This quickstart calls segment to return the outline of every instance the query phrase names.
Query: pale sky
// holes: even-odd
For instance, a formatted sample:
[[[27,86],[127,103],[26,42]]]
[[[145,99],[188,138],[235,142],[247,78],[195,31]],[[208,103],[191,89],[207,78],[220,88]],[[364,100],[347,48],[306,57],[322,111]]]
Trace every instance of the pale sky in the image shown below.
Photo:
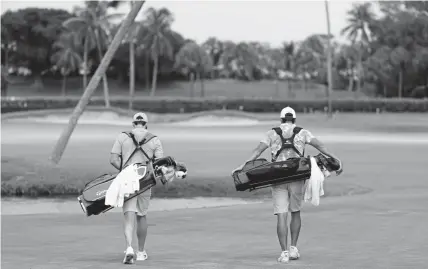
[[[205,0],[193,1],[152,1],[146,2],[140,12],[139,18],[147,7],[166,7],[174,14],[175,20],[172,28],[187,38],[193,39],[200,43],[206,40],[209,36],[214,36],[222,40],[243,41],[254,41],[267,42],[274,46],[278,46],[284,41],[294,41],[301,40],[314,33],[327,33],[326,19],[324,1],[219,1],[209,1]],[[9,9],[14,10],[28,7],[51,8],[61,8],[71,12],[74,6],[83,6],[83,1],[43,1],[1,0],[1,7],[2,14]],[[331,30],[336,39],[345,40],[340,35],[340,31],[346,24],[346,13],[352,6],[353,1],[329,1]],[[129,9],[128,5],[123,5],[118,12],[127,13]]]

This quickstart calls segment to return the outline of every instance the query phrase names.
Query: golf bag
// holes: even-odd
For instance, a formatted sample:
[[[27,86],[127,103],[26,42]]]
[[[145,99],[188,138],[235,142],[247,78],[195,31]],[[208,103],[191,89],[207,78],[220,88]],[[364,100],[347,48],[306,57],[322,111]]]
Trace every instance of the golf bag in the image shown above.
[[[288,138],[283,137],[281,128],[272,128],[281,139],[281,147],[272,158],[272,163],[263,158],[252,161],[246,163],[241,171],[236,171],[232,176],[234,180],[235,187],[237,191],[252,191],[257,189],[264,188],[277,184],[287,183],[309,179],[311,176],[311,163],[309,157],[304,157],[304,151],[303,154],[298,151],[294,144],[294,137],[303,129],[300,127],[294,127],[292,136]],[[328,158],[319,153],[315,158],[319,167],[322,169],[324,167],[329,171],[337,170],[340,166],[335,160]],[[291,158],[284,161],[275,162],[281,152],[286,149],[294,150],[301,157]]]
[[[102,175],[87,183],[84,188],[81,194],[77,199],[83,211],[87,216],[96,215],[106,212],[114,208],[105,204],[105,196],[111,184],[116,177],[119,173],[113,174],[106,174]],[[140,187],[139,191],[129,196],[124,198],[124,202],[146,191],[156,185],[156,180],[155,175],[153,172],[153,168],[149,165],[139,163],[135,164],[136,168],[139,178],[138,178]]]
[[[253,191],[257,189],[265,188],[277,184],[289,183],[302,180],[308,180],[311,176],[311,166],[310,157],[299,157],[297,158],[291,158],[284,161],[276,162],[268,162],[266,159],[262,158],[247,162],[244,166],[242,170],[234,172],[232,176],[234,181],[235,187],[237,191]],[[314,157],[320,169],[325,169],[329,172],[339,170],[339,165],[337,161],[331,158],[328,158],[321,154],[314,156]]]
[[[119,173],[113,174],[104,174],[92,180],[86,184],[81,194],[77,199],[83,211],[87,216],[96,215],[106,212],[114,208],[108,205],[105,205],[105,197],[108,189],[113,181]],[[139,183],[140,187],[138,191],[124,198],[124,202],[142,193],[155,186],[158,179],[164,186],[168,181],[162,171],[163,166],[173,169],[175,173],[179,171],[187,174],[187,167],[182,163],[178,163],[170,156],[162,158],[156,160],[152,163],[146,164],[139,163],[133,164],[136,168],[137,173],[139,176]],[[184,178],[187,176],[183,176],[180,178]]]
[[[139,185],[140,187],[138,191],[124,198],[124,202],[146,191],[156,185],[156,179],[160,179],[163,185],[168,181],[163,173],[162,167],[169,167],[174,171],[182,171],[185,175],[187,171],[186,167],[182,164],[178,165],[172,157],[166,157],[155,160],[149,157],[147,153],[141,147],[155,137],[155,136],[150,133],[141,141],[138,143],[132,133],[123,132],[133,140],[135,146],[134,150],[125,162],[121,159],[121,171],[127,167],[127,163],[137,151],[141,151],[147,159],[145,163],[136,163],[131,165],[135,166],[138,175]],[[87,216],[96,215],[106,212],[114,208],[105,204],[105,196],[111,184],[119,173],[115,173],[113,174],[104,174],[92,180],[86,184],[81,194],[77,199],[83,211]],[[175,175],[167,175],[170,177]]]

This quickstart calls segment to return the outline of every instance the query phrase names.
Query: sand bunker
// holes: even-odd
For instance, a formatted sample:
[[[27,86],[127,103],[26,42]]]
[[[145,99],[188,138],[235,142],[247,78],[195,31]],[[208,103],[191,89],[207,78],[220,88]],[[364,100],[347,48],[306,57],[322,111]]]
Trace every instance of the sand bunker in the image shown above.
[[[239,117],[221,116],[208,115],[206,116],[200,116],[192,118],[188,120],[171,123],[169,124],[175,125],[192,127],[213,126],[251,126],[256,125],[260,123],[260,121],[253,119]]]
[[[183,120],[177,119],[176,121],[170,122],[167,124],[190,127],[225,126],[253,126],[262,123],[258,120],[236,116],[227,116],[206,115],[202,116],[198,116]],[[112,111],[85,111],[79,119],[79,124],[102,125],[106,125],[129,126],[130,116],[124,116]],[[60,113],[62,114],[57,114],[34,116],[10,119],[7,121],[18,122],[37,122],[41,123],[64,124],[68,123],[70,114]],[[183,115],[183,119],[189,116]]]
[[[85,111],[79,119],[79,124],[86,124],[117,125],[129,125],[130,118],[128,117],[122,116],[114,112],[109,112]],[[9,121],[20,122],[36,122],[45,123],[60,124],[64,124],[69,122],[70,114],[59,114],[57,115],[35,116],[24,118],[20,118],[12,119]]]
[[[12,215],[35,214],[80,214],[85,215],[76,200],[66,200],[44,199],[28,199],[13,198],[9,199],[2,199],[1,204],[1,215]],[[214,198],[196,197],[198,198],[186,199],[151,199],[149,211],[167,211],[181,209],[187,209],[204,208],[228,206],[248,204],[261,203],[262,201],[227,198]],[[121,212],[121,208],[115,208],[110,212]]]

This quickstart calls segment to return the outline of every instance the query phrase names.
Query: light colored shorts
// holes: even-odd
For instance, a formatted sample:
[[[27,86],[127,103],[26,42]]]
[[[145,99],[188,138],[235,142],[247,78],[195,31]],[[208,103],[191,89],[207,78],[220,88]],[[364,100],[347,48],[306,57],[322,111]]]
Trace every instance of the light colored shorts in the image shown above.
[[[305,180],[299,181],[277,185],[271,187],[272,193],[273,202],[274,210],[274,216],[281,213],[292,212],[296,212],[301,210],[302,204],[304,198]]]
[[[123,209],[123,213],[128,212],[136,212],[138,216],[146,216],[147,214],[150,202],[151,194],[151,187],[150,189],[144,192],[139,195],[132,198],[131,199],[124,202]]]

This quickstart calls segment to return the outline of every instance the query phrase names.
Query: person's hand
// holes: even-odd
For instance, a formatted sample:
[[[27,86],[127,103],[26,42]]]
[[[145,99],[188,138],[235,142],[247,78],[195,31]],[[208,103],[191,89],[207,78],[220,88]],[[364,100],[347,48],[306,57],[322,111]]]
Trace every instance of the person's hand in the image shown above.
[[[339,162],[339,168],[336,172],[336,175],[340,175],[343,171],[343,167],[342,163],[339,159],[335,159]]]
[[[232,175],[236,172],[242,170],[245,164],[243,164],[241,165],[232,171],[231,175]]]

